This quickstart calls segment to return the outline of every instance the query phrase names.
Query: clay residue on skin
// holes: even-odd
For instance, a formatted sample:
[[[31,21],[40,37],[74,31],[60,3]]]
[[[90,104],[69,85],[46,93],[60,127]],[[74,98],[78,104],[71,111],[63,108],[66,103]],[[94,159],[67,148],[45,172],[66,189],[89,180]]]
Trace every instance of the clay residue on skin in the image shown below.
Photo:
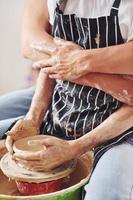
[[[124,89],[123,88],[123,93],[124,95],[128,95],[128,91]]]
[[[123,75],[124,78],[129,80],[133,80],[133,75]]]
[[[35,42],[31,44],[31,48],[34,50],[35,49],[39,51],[45,51],[43,52],[47,51],[51,52],[51,53],[56,51],[56,47],[54,45],[48,44],[49,43],[42,41],[44,42]]]
[[[125,89],[123,89],[122,93],[123,91],[123,98],[126,99],[129,104],[131,103],[132,99],[132,95],[129,95],[128,91]]]
[[[94,87],[100,90],[102,90],[102,88],[97,84],[95,84]]]
[[[126,100],[126,103],[131,104],[132,99],[132,95],[128,95],[128,93],[125,89],[125,92],[123,89],[123,94],[119,93],[118,96],[125,102]]]
[[[114,93],[111,91],[108,92],[108,93],[117,99],[118,97],[120,101],[125,102],[127,103],[125,104],[130,104],[128,105],[132,104],[132,100],[133,96],[131,95],[129,95],[128,90],[124,89],[123,89],[121,93],[120,92],[118,93]]]

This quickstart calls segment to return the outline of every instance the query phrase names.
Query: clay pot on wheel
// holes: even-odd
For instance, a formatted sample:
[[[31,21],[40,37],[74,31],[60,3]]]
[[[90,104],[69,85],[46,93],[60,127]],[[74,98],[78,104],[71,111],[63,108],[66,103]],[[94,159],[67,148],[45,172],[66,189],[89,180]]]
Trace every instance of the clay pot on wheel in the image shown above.
[[[17,163],[13,160],[12,159],[10,154],[8,153],[2,158],[1,165],[2,170],[6,176],[10,178],[15,180],[17,186],[19,191],[22,195],[35,195],[46,194],[54,192],[56,192],[62,189],[63,181],[63,179],[71,174],[74,170],[76,166],[76,161],[70,161],[59,167],[49,172],[36,172],[28,170],[22,167],[19,163],[20,162]],[[44,147],[40,145],[29,145],[29,141],[32,140],[42,140],[44,136],[42,135],[38,135],[40,136],[34,136],[25,138],[18,141],[13,145],[14,152],[36,152],[41,150],[45,148]]]

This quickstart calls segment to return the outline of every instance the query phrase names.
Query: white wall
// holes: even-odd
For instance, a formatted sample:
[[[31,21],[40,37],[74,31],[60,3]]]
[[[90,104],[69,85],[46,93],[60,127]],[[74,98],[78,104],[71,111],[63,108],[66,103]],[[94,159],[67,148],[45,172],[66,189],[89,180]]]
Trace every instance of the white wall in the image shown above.
[[[28,61],[24,60],[21,55],[20,50],[20,43],[21,23],[21,18],[24,4],[24,0],[0,0],[0,95],[6,92],[18,89],[24,87],[25,83],[25,79],[28,63]]]

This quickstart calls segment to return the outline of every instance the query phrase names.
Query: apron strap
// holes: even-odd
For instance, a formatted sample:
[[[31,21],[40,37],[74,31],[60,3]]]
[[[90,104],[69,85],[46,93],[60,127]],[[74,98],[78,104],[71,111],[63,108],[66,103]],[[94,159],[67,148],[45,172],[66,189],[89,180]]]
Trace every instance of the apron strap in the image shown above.
[[[57,0],[57,8],[59,12],[63,13],[67,2],[67,0]]]
[[[115,0],[115,1],[111,9],[110,15],[113,16],[118,16],[119,9],[121,1],[122,0]]]

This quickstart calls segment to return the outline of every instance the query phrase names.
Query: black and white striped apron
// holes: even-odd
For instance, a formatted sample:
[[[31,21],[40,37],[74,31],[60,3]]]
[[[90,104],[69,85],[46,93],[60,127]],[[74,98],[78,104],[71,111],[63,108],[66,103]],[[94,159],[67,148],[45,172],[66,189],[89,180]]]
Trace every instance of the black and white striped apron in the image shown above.
[[[45,122],[42,127],[42,131],[43,133],[52,135],[69,140],[77,139],[78,138],[89,132],[100,124],[114,112],[119,109],[122,105],[122,103],[106,93],[102,91],[95,88],[80,85],[72,83],[67,81],[63,81],[57,80],[52,99],[52,103],[51,107],[46,115]],[[74,14],[64,15],[61,9],[62,5],[67,2],[62,0],[57,5],[55,11],[55,15],[53,27],[52,32],[54,37],[58,37],[70,41],[72,41],[81,46],[85,49],[90,49],[101,48],[116,45],[123,44],[124,42],[121,33],[119,24],[118,13],[121,0],[116,0],[112,6],[111,11],[109,16],[104,16],[96,18],[79,18]],[[97,162],[98,158],[102,155],[104,151],[116,144],[125,140],[133,133],[133,127],[131,129],[125,132],[118,137],[111,140],[96,148],[95,151],[95,161]]]

